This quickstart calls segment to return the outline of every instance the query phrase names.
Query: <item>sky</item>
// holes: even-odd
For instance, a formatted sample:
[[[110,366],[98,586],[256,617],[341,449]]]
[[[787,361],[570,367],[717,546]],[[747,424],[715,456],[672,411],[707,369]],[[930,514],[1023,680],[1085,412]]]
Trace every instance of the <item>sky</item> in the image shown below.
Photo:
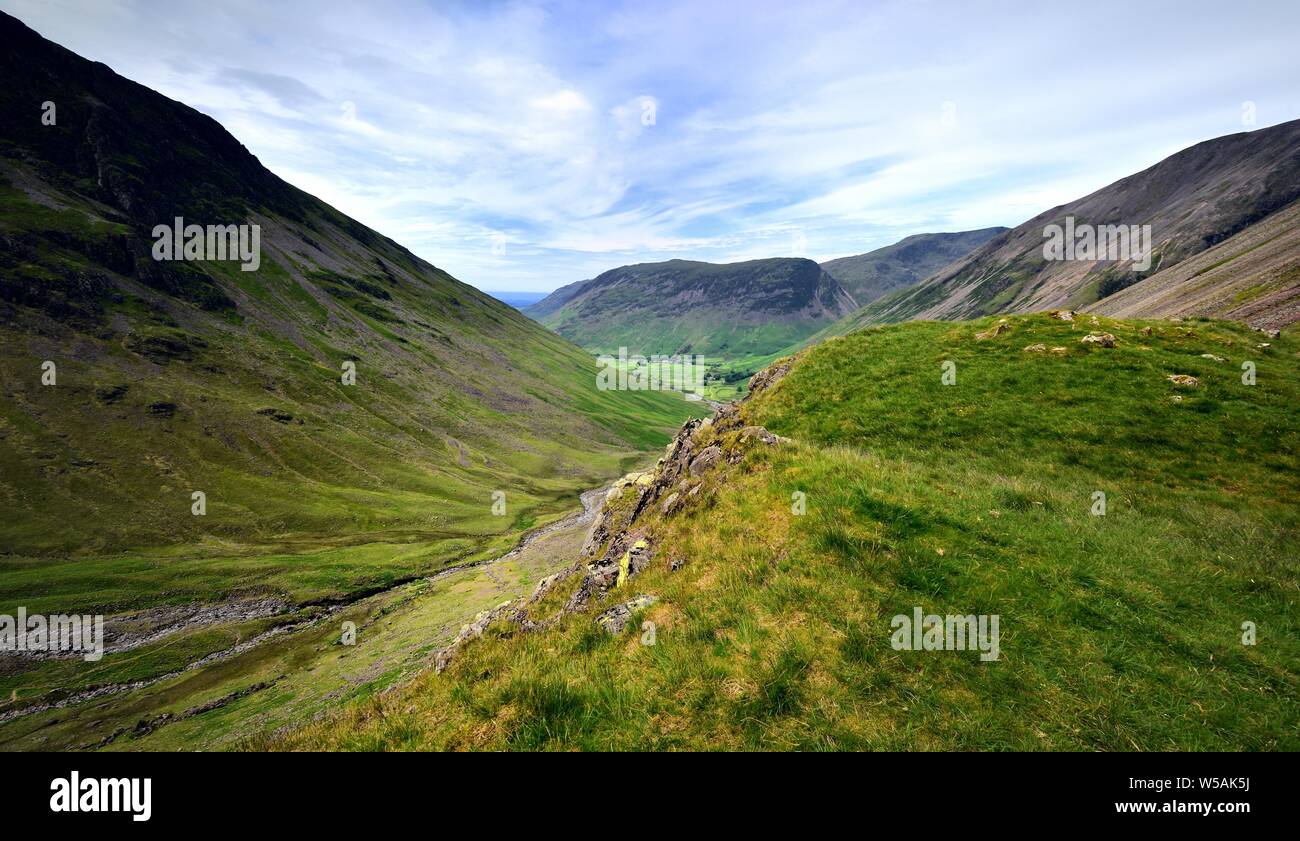
[[[1018,224],[1044,210],[1083,196],[1201,140],[1300,118],[1300,4],[1291,0],[1216,2],[984,2],[980,0],[858,2],[492,2],[189,0],[0,0],[0,7],[52,40],[216,118],[276,174],[395,240],[464,281],[488,291],[546,291],[624,264],[679,258],[726,262],[782,255],[827,260],[884,246],[913,233]]]

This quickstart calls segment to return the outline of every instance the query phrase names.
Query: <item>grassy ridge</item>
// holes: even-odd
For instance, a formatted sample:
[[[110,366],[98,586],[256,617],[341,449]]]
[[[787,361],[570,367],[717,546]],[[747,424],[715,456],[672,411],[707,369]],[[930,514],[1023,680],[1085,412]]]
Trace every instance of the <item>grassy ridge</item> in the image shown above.
[[[671,517],[650,515],[656,559],[623,593],[659,596],[622,637],[610,638],[591,623],[597,607],[544,634],[501,634],[468,647],[448,671],[256,747],[391,749],[427,748],[1293,750],[1300,746],[1300,630],[1296,611],[1300,522],[1300,344],[1287,335],[1262,348],[1260,334],[1226,322],[1065,322],[1038,315],[1009,318],[1006,332],[985,341],[973,337],[997,322],[909,323],[854,334],[809,348],[786,378],[744,407],[746,418],[794,441],[754,451],[741,464],[710,475],[704,501]],[[973,652],[896,652],[890,645],[892,615],[925,612],[1000,615],[1001,659],[986,664]],[[1110,331],[1119,341],[1111,350],[1079,342],[1089,330]],[[657,623],[656,645],[640,644],[642,619]],[[957,385],[940,385],[942,362],[956,362]],[[1240,364],[1256,362],[1258,384],[1242,385]],[[1242,645],[1242,622],[1258,628],[1258,645]],[[1197,376],[1196,388],[1174,386],[1170,373]],[[808,495],[805,515],[791,509],[794,492]],[[1106,515],[1093,514],[1095,491],[1106,493]]]

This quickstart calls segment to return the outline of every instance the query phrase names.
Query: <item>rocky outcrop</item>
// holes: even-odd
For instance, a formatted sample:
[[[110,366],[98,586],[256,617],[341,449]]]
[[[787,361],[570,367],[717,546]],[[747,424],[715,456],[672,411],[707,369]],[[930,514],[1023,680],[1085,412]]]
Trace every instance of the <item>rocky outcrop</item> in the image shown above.
[[[770,366],[754,374],[749,383],[749,391],[743,400],[747,400],[756,394],[769,388],[784,377],[795,364],[797,357],[789,357],[778,361]]]
[[[705,493],[706,477],[723,465],[739,463],[752,447],[777,445],[787,441],[760,426],[744,424],[741,403],[724,405],[712,418],[686,421],[653,470],[616,484],[584,547],[583,555],[592,559],[595,570],[608,570],[645,535],[639,524],[645,513],[657,504],[661,516],[672,516],[688,507]],[[751,382],[749,398],[774,384],[789,371],[793,360],[786,360],[756,374]],[[631,562],[632,574],[639,571],[635,555]]]
[[[472,622],[462,628],[453,642],[436,653],[434,659],[435,670],[440,673],[449,665],[453,657],[466,642],[481,637],[488,627],[499,620],[519,622],[521,615],[521,607],[512,601],[506,601],[489,610],[480,612]]]
[[[632,616],[638,611],[645,609],[658,601],[655,596],[642,594],[627,602],[615,606],[598,616],[595,623],[611,635],[617,636],[623,632]]]
[[[692,419],[684,423],[652,470],[629,474],[612,485],[581,552],[581,559],[570,568],[542,580],[528,599],[506,602],[480,614],[461,630],[454,641],[435,655],[434,664],[438,673],[444,670],[464,644],[481,636],[492,623],[505,622],[526,633],[548,628],[564,616],[582,610],[624,586],[651,564],[656,547],[646,514],[657,510],[660,516],[674,516],[704,497],[709,476],[726,465],[738,464],[752,448],[779,445],[788,441],[759,426],[744,423],[743,401],[722,406],[712,418]],[[594,621],[610,633],[619,634],[632,614],[653,601],[653,596],[643,595],[605,611]],[[561,583],[579,575],[580,580],[556,615],[535,621],[527,611]],[[790,357],[754,375],[746,400],[776,384],[793,367],[794,359]],[[668,566],[675,571],[686,562],[675,557]]]
[[[1094,332],[1081,338],[1080,342],[1084,344],[1095,344],[1105,348],[1114,348],[1116,345],[1116,337],[1109,333],[1098,333]]]
[[[722,455],[721,449],[715,445],[706,448],[692,459],[688,468],[691,476],[697,477],[702,475],[709,470],[716,466]]]

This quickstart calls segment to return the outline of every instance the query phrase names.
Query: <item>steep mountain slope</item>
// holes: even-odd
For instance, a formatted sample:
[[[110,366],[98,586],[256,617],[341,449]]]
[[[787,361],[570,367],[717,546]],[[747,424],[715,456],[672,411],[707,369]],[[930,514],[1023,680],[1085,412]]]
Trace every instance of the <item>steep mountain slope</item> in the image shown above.
[[[1119,317],[1164,318],[1194,316],[1213,316],[1242,321],[1264,329],[1277,329],[1300,320],[1300,201],[1294,203],[1205,251],[1157,273],[1089,307],[1089,311]]]
[[[974,231],[919,234],[909,236],[894,244],[863,254],[835,259],[821,263],[822,268],[834,277],[854,298],[860,306],[866,306],[887,293],[913,285],[964,257],[996,236],[1010,230],[1004,227],[993,227]]]
[[[636,476],[613,492],[579,565],[470,627],[443,671],[289,733],[252,741],[248,747],[311,749],[686,749],[1293,750],[1300,746],[1300,617],[1295,594],[1300,578],[1300,414],[1300,342],[1286,334],[1264,347],[1251,329],[1228,322],[1061,321],[1044,314],[958,323],[916,322],[868,330],[817,345],[754,378],[752,398],[708,422],[686,424],[651,476]],[[897,622],[937,615],[944,650],[899,645]],[[1241,381],[1245,361],[1258,364],[1258,382]],[[1243,644],[1243,621],[1258,629],[1257,644]],[[946,361],[955,365],[953,385],[942,384]],[[1114,347],[1082,339],[1104,331]]]
[[[531,317],[540,321],[556,312],[580,292],[590,280],[582,280],[558,288],[542,299],[522,309]]]
[[[732,358],[773,352],[805,337],[856,308],[853,298],[812,260],[794,258],[776,258],[729,264],[718,264],[681,260],[633,265],[610,270],[589,281],[563,288],[525,311],[586,349],[613,353],[625,346],[631,353],[654,354],[691,353]]]
[[[0,17],[0,403],[0,611],[119,613],[227,599],[267,599],[286,607],[338,602],[505,550],[528,528],[576,507],[579,492],[608,481],[661,445],[690,410],[679,395],[599,392],[590,355],[275,176],[213,120],[45,40],[8,15]],[[71,670],[65,662],[23,660],[0,667],[1,712],[74,683],[85,688],[166,674],[247,637],[247,627],[146,646],[124,661],[109,656],[94,670]],[[157,261],[152,229],[177,217],[198,225],[260,225],[260,265],[248,272],[233,260]]]
[[[1300,120],[1250,132],[1226,136],[1200,143],[1079,200],[1045,212],[988,243],[961,262],[914,287],[882,297],[853,318],[860,325],[916,319],[960,319],[995,313],[1026,312],[1066,306],[1085,308],[1228,239],[1300,199]],[[1151,225],[1151,266],[1143,271],[1133,261],[1045,260],[1043,253],[1045,227],[1062,224],[1072,216],[1076,225]]]

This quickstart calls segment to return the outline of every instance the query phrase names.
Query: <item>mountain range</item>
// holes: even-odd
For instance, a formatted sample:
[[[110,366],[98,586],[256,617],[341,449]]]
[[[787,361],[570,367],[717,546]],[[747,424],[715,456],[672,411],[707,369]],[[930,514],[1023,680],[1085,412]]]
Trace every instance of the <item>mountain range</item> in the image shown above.
[[[770,286],[752,296],[743,293],[747,277],[739,268],[721,274],[741,280],[711,287],[712,274],[698,273],[689,295],[677,295],[663,283],[668,274],[653,268],[686,262],[625,267],[591,280],[566,285],[524,311],[586,348],[595,348],[594,329],[613,337],[630,321],[638,288],[651,300],[672,300],[677,308],[637,338],[679,340],[687,334],[671,331],[698,319],[686,344],[762,363],[808,343],[868,326],[912,319],[954,319],[1065,308],[1128,316],[1213,316],[1240,320],[1260,328],[1275,329],[1300,320],[1300,236],[1294,223],[1300,211],[1300,120],[1205,141],[1078,200],[1048,210],[1012,229],[996,227],[964,232],[919,234],[865,254],[828,260],[820,266],[858,306],[834,321],[832,306],[790,321],[790,328],[739,341],[737,335],[763,332],[749,317],[757,303],[770,297]],[[1102,238],[1113,225],[1149,233],[1149,253],[1050,260],[1043,250],[1052,226],[1092,230]],[[604,288],[610,279],[619,279],[617,308],[603,305]],[[708,341],[705,332],[729,331],[723,341]],[[782,312],[766,312],[774,322],[786,317]]]
[[[623,346],[633,353],[746,356],[766,353],[795,343],[825,325],[857,309],[856,302],[833,277],[810,259],[775,258],[727,264],[680,260],[632,265],[613,269],[587,281],[564,287],[523,311],[583,347],[596,352],[615,352]]]
[[[879,298],[851,317],[851,327],[915,319],[960,319],[998,313],[1020,313],[1067,307],[1140,316],[1172,314],[1239,318],[1255,326],[1276,328],[1300,319],[1300,282],[1296,228],[1284,221],[1293,218],[1300,195],[1300,120],[1205,141],[1071,203],[1053,208],[996,237],[960,261],[913,286]],[[1069,219],[1074,226],[1151,226],[1150,266],[1143,270],[1134,259],[1096,260],[1049,260],[1044,257],[1045,230],[1054,225],[1064,226]],[[1183,263],[1206,253],[1193,271]]]
[[[859,306],[866,306],[887,293],[913,285],[965,257],[994,237],[1007,231],[1005,227],[992,227],[978,230],[948,233],[927,233],[911,235],[894,244],[862,254],[822,262],[821,266],[852,294]]]
[[[884,248],[819,264],[800,258],[777,258],[722,264],[680,260],[624,266],[590,279],[563,286],[522,311],[593,353],[616,353],[619,347],[646,354],[695,353],[706,360],[706,394],[720,401],[740,396],[744,381],[761,367],[860,311],[861,305],[895,289],[908,286],[959,259],[1007,229],[991,228],[977,231],[917,234]]]

